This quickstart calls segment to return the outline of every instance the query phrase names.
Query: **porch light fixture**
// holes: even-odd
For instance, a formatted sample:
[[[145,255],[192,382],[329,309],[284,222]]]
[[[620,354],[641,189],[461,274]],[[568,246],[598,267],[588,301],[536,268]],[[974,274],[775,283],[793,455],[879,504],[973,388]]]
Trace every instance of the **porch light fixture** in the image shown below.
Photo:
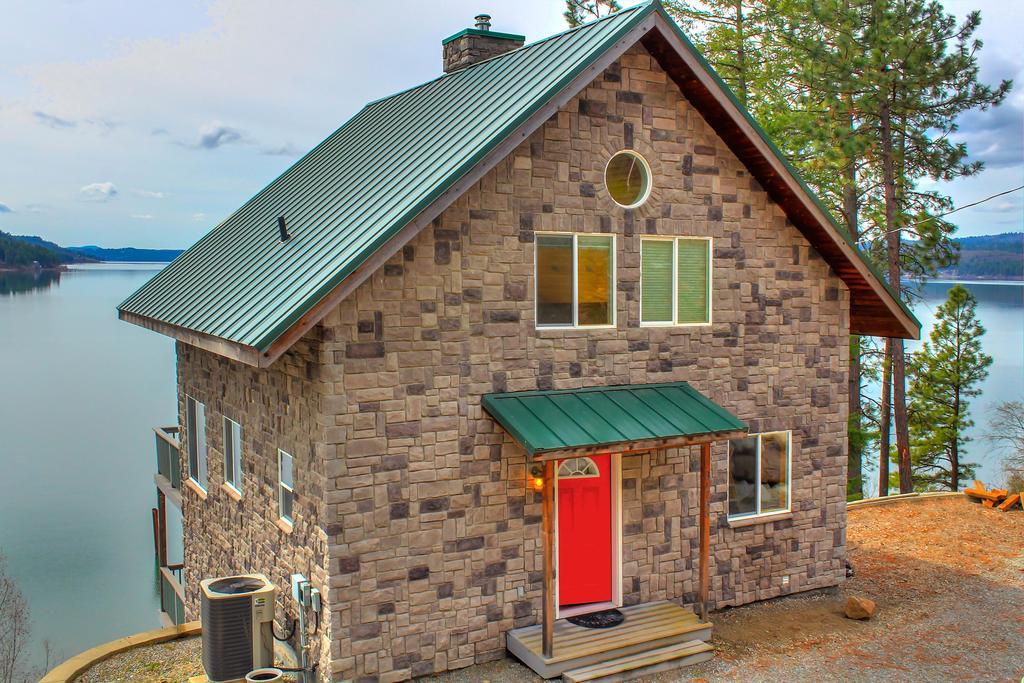
[[[531,467],[529,475],[529,488],[536,492],[542,492],[544,487],[544,475],[543,468],[539,465],[535,465]]]

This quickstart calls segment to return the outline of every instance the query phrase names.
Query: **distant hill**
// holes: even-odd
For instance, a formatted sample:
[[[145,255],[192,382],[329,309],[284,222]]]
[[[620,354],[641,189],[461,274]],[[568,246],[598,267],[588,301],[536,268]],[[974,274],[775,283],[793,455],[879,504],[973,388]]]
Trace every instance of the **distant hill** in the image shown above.
[[[36,236],[14,235],[0,231],[0,269],[19,270],[37,267],[49,269],[59,268],[67,264],[99,262],[169,262],[178,256],[182,250],[170,249],[142,249],[130,247],[118,248],[104,248],[93,245],[74,247],[64,247]]]
[[[74,253],[37,236],[18,236],[0,231],[0,269],[29,269],[37,266],[43,268],[57,268],[66,264],[75,263],[92,262],[97,260],[86,255]]]
[[[131,247],[115,248],[104,248],[93,245],[81,246],[66,247],[67,251],[99,261],[116,262],[170,262],[183,252],[182,250],[170,249],[143,249]]]
[[[956,266],[941,271],[938,276],[959,279],[998,280],[1024,280],[1024,232],[1002,234],[959,238],[955,240],[960,245],[960,260]]]

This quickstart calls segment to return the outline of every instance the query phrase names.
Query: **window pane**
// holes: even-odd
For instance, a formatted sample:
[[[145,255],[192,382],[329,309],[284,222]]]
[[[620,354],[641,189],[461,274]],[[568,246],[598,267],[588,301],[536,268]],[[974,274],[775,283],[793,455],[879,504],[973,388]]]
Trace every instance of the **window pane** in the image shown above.
[[[708,274],[710,240],[698,239],[682,239],[677,241],[678,261],[678,323],[705,323],[709,321]]]
[[[605,181],[609,193],[615,202],[623,206],[630,207],[635,206],[642,202],[646,197],[649,181],[646,167],[639,157],[635,152],[621,152],[611,158],[606,168]]]
[[[604,325],[612,323],[613,300],[612,246],[614,241],[609,237],[579,236],[577,245],[578,257],[578,285],[577,289],[578,303],[578,325]]]
[[[224,455],[225,481],[232,484],[234,483],[234,436],[232,427],[233,423],[228,418],[224,418]]]
[[[749,437],[730,441],[729,477],[729,515],[735,515],[748,514],[756,512],[757,437]]]
[[[242,443],[241,428],[240,424],[232,422],[233,470],[233,476],[232,483],[236,489],[241,490],[242,482],[242,470],[241,461]]]
[[[280,492],[281,493],[280,506],[280,516],[285,519],[291,521],[293,512],[293,492],[282,488]]]
[[[282,451],[280,454],[280,482],[289,487],[293,487],[293,460],[292,456]]]
[[[186,397],[186,427],[188,443],[188,458],[189,466],[188,473],[191,478],[198,481],[198,446],[196,418],[196,402],[192,398]]]
[[[641,240],[641,322],[672,322],[672,280],[673,242],[666,240]]]
[[[197,460],[198,466],[196,479],[201,486],[207,487],[208,478],[206,428],[205,407],[203,403],[196,402],[195,407],[197,455]]]
[[[537,234],[536,239],[536,267],[537,325],[572,325],[572,284],[573,280],[572,255],[572,235],[543,235]]]
[[[788,432],[776,432],[761,435],[761,512],[786,509],[788,505],[787,493],[788,469]]]

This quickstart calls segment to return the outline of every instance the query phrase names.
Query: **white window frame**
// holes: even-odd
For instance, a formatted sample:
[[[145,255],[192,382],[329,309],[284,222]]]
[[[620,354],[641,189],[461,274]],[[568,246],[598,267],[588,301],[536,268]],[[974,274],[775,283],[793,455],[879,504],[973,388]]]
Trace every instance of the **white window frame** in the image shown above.
[[[755,509],[753,513],[728,514],[728,520],[737,520],[773,516],[792,512],[792,460],[793,456],[792,441],[792,430],[775,430],[752,434],[748,434],[746,438],[757,437],[756,468],[757,478],[755,486]],[[786,434],[787,440],[786,487],[786,507],[768,511],[761,512],[761,445],[762,437],[770,434]],[[732,446],[730,441],[728,459],[728,481],[731,482],[732,457]],[[727,499],[726,509],[728,512],[729,507]]]
[[[776,430],[746,435],[744,438],[758,437],[758,444],[756,470],[758,477],[754,487],[755,499],[754,512],[746,512],[728,515],[729,519],[751,519],[757,517],[769,517],[793,511],[793,429],[777,429]],[[785,434],[785,507],[761,512],[761,437],[769,434]],[[732,441],[729,445],[729,476],[728,481],[732,482]],[[729,511],[729,501],[726,499],[725,510]]]
[[[535,330],[572,330],[615,329],[617,325],[617,235],[612,233],[578,233],[562,231],[536,231],[534,241],[534,312]],[[538,235],[563,236],[572,236],[572,242],[572,324],[541,325],[537,322],[539,318],[539,299],[538,295],[539,281],[537,260],[538,256],[537,239]],[[589,325],[579,325],[578,319],[578,241],[579,236],[586,237],[602,237],[611,239],[611,308],[612,320],[611,324]]]
[[[606,192],[616,206],[625,209],[634,209],[639,207],[645,203],[649,198],[653,189],[653,174],[650,164],[643,155],[636,151],[631,149],[623,149],[611,155],[606,163],[602,177]],[[630,204],[622,204],[616,200],[608,189],[607,176],[609,167],[613,160],[620,156],[631,156],[640,161],[642,167],[646,177],[646,186],[644,191],[640,198],[634,203]]]
[[[279,518],[290,524],[294,523],[294,511],[295,497],[294,493],[295,461],[294,456],[278,448],[278,505]],[[283,457],[288,457],[291,461],[292,485],[285,484],[282,475]],[[283,503],[284,499],[283,491],[290,491],[292,500],[292,516],[284,514],[284,507]]]
[[[242,465],[242,433],[241,424],[223,415],[224,459],[224,475],[225,484],[241,495],[243,486]],[[234,480],[229,479],[227,475],[229,462],[231,463],[234,476]],[[233,428],[237,428],[237,443],[236,441]],[[231,448],[227,447],[230,442]]]
[[[713,313],[713,236],[648,236],[641,236],[640,260],[641,260],[639,281],[640,295],[640,327],[707,327],[712,325],[714,320]],[[707,322],[678,322],[678,249],[676,245],[679,240],[705,240],[707,244],[707,259],[708,263],[707,290],[708,318]],[[672,321],[644,321],[642,317],[643,287],[643,252],[642,245],[643,241],[669,241],[673,243],[672,256]]]
[[[208,490],[208,451],[206,427],[205,405],[190,395],[186,394],[186,425],[189,457],[188,478],[192,482],[204,492]],[[193,466],[193,455],[195,459],[195,466]],[[189,405],[194,406],[191,411]]]

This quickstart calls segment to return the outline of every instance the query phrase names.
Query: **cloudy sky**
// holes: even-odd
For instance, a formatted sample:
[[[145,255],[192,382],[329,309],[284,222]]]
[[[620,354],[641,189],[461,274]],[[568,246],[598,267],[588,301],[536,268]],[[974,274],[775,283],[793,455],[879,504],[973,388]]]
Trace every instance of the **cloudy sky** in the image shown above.
[[[528,41],[565,29],[559,0],[450,0],[426,4],[404,0],[382,3],[329,0],[177,0],[171,3],[88,0],[47,1],[3,0],[0,27],[0,231],[37,234],[66,245],[182,247],[192,243],[369,101],[435,77],[440,71],[440,39],[469,25],[479,10],[492,13],[495,30],[526,34]],[[958,206],[1024,183],[1024,52],[1020,48],[1021,23],[1013,3],[996,0],[954,1],[948,7],[959,15],[974,7],[983,10],[982,76],[992,83],[1002,77],[1016,78],[1019,87],[1004,107],[963,117],[961,136],[988,168],[980,177],[963,180],[948,189]],[[964,235],[1020,230],[1024,220],[1024,193],[1018,192],[955,215]]]

